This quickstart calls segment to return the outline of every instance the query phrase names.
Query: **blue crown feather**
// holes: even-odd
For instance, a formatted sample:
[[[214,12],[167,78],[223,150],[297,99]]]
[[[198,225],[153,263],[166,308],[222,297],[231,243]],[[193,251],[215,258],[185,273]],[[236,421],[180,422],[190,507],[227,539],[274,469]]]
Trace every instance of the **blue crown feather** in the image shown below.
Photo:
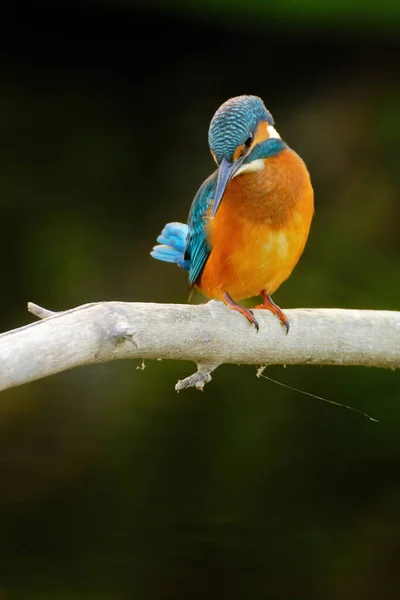
[[[222,104],[213,117],[210,124],[208,137],[210,148],[214,153],[219,164],[223,158],[231,162],[236,149],[238,147],[245,144],[250,134],[255,134],[258,125],[262,120],[273,126],[274,122],[272,115],[266,108],[262,100],[256,96],[239,96],[229,100]]]

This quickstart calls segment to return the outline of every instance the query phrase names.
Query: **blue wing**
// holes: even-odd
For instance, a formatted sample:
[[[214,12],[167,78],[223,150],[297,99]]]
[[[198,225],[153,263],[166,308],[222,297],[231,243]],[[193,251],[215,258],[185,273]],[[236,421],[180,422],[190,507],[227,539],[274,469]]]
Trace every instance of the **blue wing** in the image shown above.
[[[186,250],[183,258],[189,262],[189,287],[194,286],[202,271],[211,252],[211,248],[207,240],[205,224],[206,212],[212,205],[214,199],[218,176],[218,169],[211,176],[206,179],[199,189],[193,201],[188,219],[188,232],[186,240]],[[281,139],[275,138],[271,138],[259,144],[254,148],[244,162],[246,164],[258,158],[266,158],[274,156],[288,146]]]
[[[211,206],[214,198],[217,181],[218,171],[215,171],[211,176],[206,179],[199,189],[193,201],[188,219],[188,233],[186,241],[186,249],[184,258],[189,261],[189,285],[191,289],[194,286],[204,267],[211,251],[206,235],[205,222],[206,212]]]
[[[155,259],[176,264],[180,267],[189,272],[189,283],[190,289],[194,286],[209,256],[211,249],[207,241],[205,225],[206,212],[210,207],[214,198],[217,180],[218,171],[206,179],[199,189],[193,201],[189,215],[187,224],[175,222],[166,224],[156,241],[160,244],[154,247],[151,254]]]

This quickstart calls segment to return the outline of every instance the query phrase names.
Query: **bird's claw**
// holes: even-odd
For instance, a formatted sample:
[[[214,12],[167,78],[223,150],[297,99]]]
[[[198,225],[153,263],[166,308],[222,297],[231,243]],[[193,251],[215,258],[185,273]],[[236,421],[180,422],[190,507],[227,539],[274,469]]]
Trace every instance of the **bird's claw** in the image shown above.
[[[264,300],[264,303],[256,306],[255,309],[259,309],[268,310],[278,317],[283,326],[285,326],[286,330],[286,335],[288,334],[290,329],[290,325],[289,321],[287,317],[280,307],[274,303],[270,295],[265,293],[265,291],[262,291],[261,294]]]
[[[245,315],[249,322],[252,323],[255,327],[257,333],[259,330],[259,324],[257,320],[254,315],[253,311],[252,310],[248,310],[248,312],[252,315],[250,316]]]
[[[236,303],[227,292],[223,292],[222,298],[225,304],[231,309],[238,312],[244,316],[245,316],[248,321],[255,326],[257,333],[259,330],[259,324],[252,311]]]

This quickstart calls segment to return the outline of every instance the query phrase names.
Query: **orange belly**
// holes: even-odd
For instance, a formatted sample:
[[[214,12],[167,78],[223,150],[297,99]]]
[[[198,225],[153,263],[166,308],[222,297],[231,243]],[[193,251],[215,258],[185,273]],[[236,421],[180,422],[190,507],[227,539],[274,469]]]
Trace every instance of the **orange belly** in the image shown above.
[[[314,210],[313,192],[308,172],[302,160],[294,151],[287,149],[275,157],[267,159],[264,170],[240,174],[229,183],[215,218],[208,221],[207,226],[211,249],[210,255],[196,285],[205,296],[220,299],[224,291],[228,292],[235,301],[258,295],[262,289],[271,294],[287,279],[301,256],[307,239]]]

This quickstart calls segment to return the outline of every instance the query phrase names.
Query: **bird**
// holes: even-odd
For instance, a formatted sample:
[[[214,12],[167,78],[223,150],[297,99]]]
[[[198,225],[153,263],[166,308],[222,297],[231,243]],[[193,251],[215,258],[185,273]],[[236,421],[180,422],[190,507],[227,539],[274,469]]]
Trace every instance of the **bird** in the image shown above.
[[[194,197],[186,224],[178,222],[167,223],[157,239],[157,244],[150,253],[154,259],[176,264],[188,273],[189,291],[196,287],[205,297],[223,301],[229,308],[242,314],[259,331],[259,324],[253,311],[239,304],[241,300],[261,295],[263,302],[253,308],[269,310],[277,316],[288,334],[290,325],[287,317],[271,296],[290,275],[303,252],[309,233],[314,211],[314,194],[308,169],[300,156],[283,141],[276,129],[274,120],[261,98],[253,95],[242,95],[228,99],[218,108],[211,120],[208,133],[209,150],[218,168],[203,183]]]

